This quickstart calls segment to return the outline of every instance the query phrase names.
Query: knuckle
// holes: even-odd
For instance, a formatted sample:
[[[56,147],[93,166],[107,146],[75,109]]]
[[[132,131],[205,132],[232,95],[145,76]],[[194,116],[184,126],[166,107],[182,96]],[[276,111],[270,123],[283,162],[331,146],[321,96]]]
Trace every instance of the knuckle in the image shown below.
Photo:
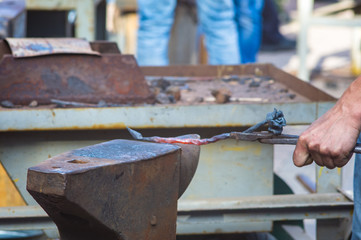
[[[341,155],[342,156],[343,155],[342,152],[335,150],[336,149],[332,149],[330,150],[329,151],[329,156],[335,159],[339,159]]]
[[[324,156],[330,157],[334,157],[334,153],[335,153],[332,148],[331,148],[327,145],[320,145],[319,149],[320,153]]]
[[[299,140],[298,141],[302,142],[306,142],[307,138],[305,135],[306,134],[302,134],[299,136]]]
[[[308,145],[308,148],[312,151],[319,151],[320,147],[320,144],[318,142],[314,141],[310,141]]]

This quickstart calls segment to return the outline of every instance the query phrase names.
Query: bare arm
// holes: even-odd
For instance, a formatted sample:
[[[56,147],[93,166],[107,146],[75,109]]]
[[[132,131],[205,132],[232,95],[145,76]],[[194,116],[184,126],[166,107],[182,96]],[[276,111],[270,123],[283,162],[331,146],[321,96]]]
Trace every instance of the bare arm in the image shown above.
[[[302,133],[297,143],[293,156],[294,164],[299,167],[310,164],[314,161],[321,166],[325,166],[331,169],[337,167],[341,167],[345,165],[352,156],[352,151],[355,145],[361,129],[361,77],[360,77],[354,81],[337,102],[335,106],[314,122],[306,131]]]

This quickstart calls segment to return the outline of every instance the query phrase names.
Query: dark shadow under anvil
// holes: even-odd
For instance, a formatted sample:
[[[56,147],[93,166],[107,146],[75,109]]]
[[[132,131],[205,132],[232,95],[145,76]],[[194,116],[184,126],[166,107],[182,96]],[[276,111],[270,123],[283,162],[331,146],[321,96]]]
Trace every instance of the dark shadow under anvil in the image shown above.
[[[49,215],[57,226],[62,240],[122,239],[126,240],[145,239],[154,240],[165,239],[170,240],[176,238],[177,200],[184,188],[190,182],[189,175],[193,176],[195,169],[187,169],[188,163],[181,158],[187,157],[193,167],[198,162],[199,152],[199,146],[180,146],[173,145],[124,140],[114,140],[103,143],[71,151],[52,158],[36,166],[29,168],[27,188],[30,193]],[[187,176],[185,181],[181,175]],[[188,181],[186,185],[181,182]],[[184,174],[180,174],[183,169]],[[188,173],[193,170],[193,174]]]

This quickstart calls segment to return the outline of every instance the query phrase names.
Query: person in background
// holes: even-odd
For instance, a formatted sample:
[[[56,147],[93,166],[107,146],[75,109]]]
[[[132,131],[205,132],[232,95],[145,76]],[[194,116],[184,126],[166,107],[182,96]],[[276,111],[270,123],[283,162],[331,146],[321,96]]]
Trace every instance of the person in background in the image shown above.
[[[205,37],[205,43],[208,54],[208,60],[209,64],[235,64],[255,62],[260,45],[261,39],[262,17],[263,0],[220,0],[216,1],[208,0],[197,0],[198,17],[200,28]],[[168,43],[173,22],[173,17],[176,4],[176,0],[138,0],[139,26],[138,33],[137,58],[139,65],[150,65],[157,66],[168,65]]]
[[[137,60],[140,65],[161,66],[168,65],[168,42],[170,37],[170,33],[173,22],[174,12],[176,5],[176,0],[137,0],[139,20],[139,26],[137,40]]]
[[[295,165],[299,167],[311,164],[313,162],[321,166],[325,166],[331,169],[337,167],[342,167],[348,162],[352,155],[352,151],[355,146],[357,141],[361,141],[360,133],[361,129],[361,75],[350,85],[333,107],[317,120],[306,130],[300,136],[293,154],[293,160]],[[361,240],[361,154],[356,154],[354,173],[354,206],[352,230],[352,240]]]
[[[296,40],[291,40],[283,36],[279,31],[280,23],[278,15],[277,7],[274,0],[265,0],[264,5],[262,16],[263,17],[262,30],[262,41],[260,51],[272,51],[291,50],[295,49],[296,45]]]
[[[221,1],[205,0],[199,0],[197,3],[199,24],[201,29],[205,36],[205,44],[208,54],[208,60],[209,64],[230,64],[251,63],[256,62],[256,58],[261,42],[262,16],[263,0],[225,0]]]

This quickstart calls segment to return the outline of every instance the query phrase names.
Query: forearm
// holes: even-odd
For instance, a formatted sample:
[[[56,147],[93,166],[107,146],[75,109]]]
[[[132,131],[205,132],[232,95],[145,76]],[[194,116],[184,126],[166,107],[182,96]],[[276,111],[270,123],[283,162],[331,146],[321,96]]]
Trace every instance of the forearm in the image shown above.
[[[360,76],[350,85],[341,97],[337,102],[334,107],[336,111],[340,111],[343,114],[349,118],[350,123],[352,127],[357,128],[360,132],[361,128],[361,76]]]

